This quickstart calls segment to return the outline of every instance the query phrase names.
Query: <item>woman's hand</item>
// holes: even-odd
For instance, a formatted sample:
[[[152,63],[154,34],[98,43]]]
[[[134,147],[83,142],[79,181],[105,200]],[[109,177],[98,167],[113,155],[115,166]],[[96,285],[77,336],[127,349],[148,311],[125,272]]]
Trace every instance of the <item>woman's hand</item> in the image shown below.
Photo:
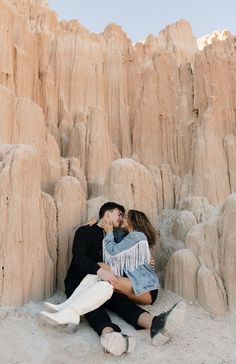
[[[111,222],[109,223],[103,220],[103,221],[100,222],[100,226],[103,228],[106,233],[114,231],[113,230],[113,224]]]
[[[87,225],[92,226],[97,223],[97,219],[94,217],[92,218],[90,219],[92,220],[90,220],[83,225],[84,226],[85,226]]]
[[[113,273],[106,270],[102,268],[100,268],[97,272],[97,276],[103,280],[108,282],[115,288],[117,285],[118,280],[116,276]]]
[[[107,264],[103,262],[99,262],[98,265],[103,269],[111,272],[111,267]]]
[[[150,255],[149,265],[153,268],[155,268],[155,262],[153,257],[151,256]]]

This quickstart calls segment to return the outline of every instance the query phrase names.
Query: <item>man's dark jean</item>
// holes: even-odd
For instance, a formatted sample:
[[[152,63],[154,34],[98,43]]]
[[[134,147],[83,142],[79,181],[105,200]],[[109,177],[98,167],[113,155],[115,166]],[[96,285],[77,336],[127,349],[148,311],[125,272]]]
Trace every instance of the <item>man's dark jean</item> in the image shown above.
[[[137,329],[144,329],[138,326],[137,322],[139,317],[142,313],[147,312],[128,299],[125,295],[120,294],[116,293],[113,293],[112,297],[104,304],[97,309],[93,311],[86,314],[85,316],[91,327],[97,332],[100,337],[102,330],[106,327],[110,327],[117,332],[121,332],[120,327],[112,322],[109,316],[106,311],[106,308],[116,313],[120,317],[133,326]]]

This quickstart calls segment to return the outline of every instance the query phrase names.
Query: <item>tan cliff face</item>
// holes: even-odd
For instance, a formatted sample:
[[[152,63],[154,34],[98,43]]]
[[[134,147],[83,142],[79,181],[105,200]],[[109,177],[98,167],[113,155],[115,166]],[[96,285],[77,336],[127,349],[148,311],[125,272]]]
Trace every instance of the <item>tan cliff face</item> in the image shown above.
[[[236,191],[236,173],[235,169],[236,147],[235,131],[236,109],[236,39],[229,31],[217,32],[197,42],[188,23],[183,20],[168,26],[157,36],[149,35],[145,41],[133,44],[119,25],[109,24],[102,34],[89,33],[77,20],[59,22],[56,13],[48,8],[47,1],[3,0],[0,4],[0,115],[0,195],[2,216],[0,226],[0,255],[2,271],[0,278],[0,305],[20,305],[32,298],[38,299],[52,294],[57,284],[63,290],[63,279],[69,262],[74,229],[98,212],[99,204],[111,199],[124,204],[126,208],[135,208],[144,210],[156,227],[160,228],[163,241],[159,243],[153,254],[165,271],[166,285],[186,298],[196,299],[209,311],[219,313],[234,307],[234,290],[236,263],[236,252],[233,247],[234,223],[227,229],[228,219],[234,206],[234,197],[228,201],[228,196]],[[209,235],[209,251],[215,254],[214,262],[209,264],[208,255],[199,253],[203,234],[201,224],[208,226],[214,208],[227,200],[212,224],[217,234]],[[212,303],[216,300],[221,303],[216,308]],[[208,290],[213,293],[207,300]],[[174,219],[172,214],[180,214]]]

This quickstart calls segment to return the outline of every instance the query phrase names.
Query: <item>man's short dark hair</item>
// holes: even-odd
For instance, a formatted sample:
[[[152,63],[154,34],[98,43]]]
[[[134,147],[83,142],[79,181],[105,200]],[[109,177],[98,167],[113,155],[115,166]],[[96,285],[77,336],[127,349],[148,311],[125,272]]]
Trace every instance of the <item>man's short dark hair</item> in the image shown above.
[[[106,203],[102,205],[99,211],[99,219],[100,219],[104,216],[106,211],[110,211],[116,209],[120,210],[124,215],[125,212],[125,208],[121,205],[114,202],[106,202]]]

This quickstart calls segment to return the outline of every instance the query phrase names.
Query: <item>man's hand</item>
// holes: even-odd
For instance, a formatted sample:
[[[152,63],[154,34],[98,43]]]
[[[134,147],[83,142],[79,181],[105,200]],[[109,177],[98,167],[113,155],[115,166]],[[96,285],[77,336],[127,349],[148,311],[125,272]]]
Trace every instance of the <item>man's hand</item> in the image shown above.
[[[97,276],[103,280],[108,282],[115,288],[117,285],[117,280],[118,282],[116,275],[115,277],[114,273],[108,271],[102,268],[100,268],[97,272]]]

